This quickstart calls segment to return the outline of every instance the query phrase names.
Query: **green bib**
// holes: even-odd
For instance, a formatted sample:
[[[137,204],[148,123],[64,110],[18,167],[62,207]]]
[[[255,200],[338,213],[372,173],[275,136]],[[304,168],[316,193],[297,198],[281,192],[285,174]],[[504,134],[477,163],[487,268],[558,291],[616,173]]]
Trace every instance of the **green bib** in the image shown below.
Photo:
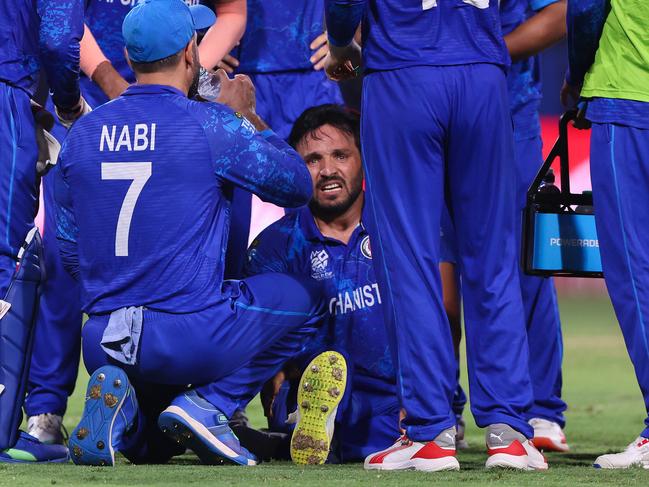
[[[597,97],[614,98],[649,102],[649,0],[611,0],[611,8],[604,27],[594,62],[586,75],[581,95],[586,98]]]

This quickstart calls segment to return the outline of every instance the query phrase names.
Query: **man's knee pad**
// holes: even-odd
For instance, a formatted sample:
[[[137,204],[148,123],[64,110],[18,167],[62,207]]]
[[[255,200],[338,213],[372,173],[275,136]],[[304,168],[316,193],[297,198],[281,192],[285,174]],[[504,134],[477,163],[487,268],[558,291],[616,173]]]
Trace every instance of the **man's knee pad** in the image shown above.
[[[18,255],[18,264],[6,294],[0,302],[0,450],[12,447],[18,439],[18,430],[22,417],[22,409],[28,377],[33,340],[33,332],[37,314],[41,281],[44,279],[44,274],[41,237],[35,227],[29,233]]]

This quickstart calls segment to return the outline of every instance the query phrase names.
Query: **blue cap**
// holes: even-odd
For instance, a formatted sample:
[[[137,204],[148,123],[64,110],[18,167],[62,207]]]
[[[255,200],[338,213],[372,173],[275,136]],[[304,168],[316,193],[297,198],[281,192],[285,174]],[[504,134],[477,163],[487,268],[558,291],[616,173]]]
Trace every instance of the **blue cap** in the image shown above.
[[[181,0],[143,0],[138,3],[126,16],[123,22],[122,31],[129,58],[133,61],[142,63],[153,62],[170,56],[185,48],[194,35],[195,31],[210,27],[216,20],[215,14],[207,6],[199,5],[189,7]]]

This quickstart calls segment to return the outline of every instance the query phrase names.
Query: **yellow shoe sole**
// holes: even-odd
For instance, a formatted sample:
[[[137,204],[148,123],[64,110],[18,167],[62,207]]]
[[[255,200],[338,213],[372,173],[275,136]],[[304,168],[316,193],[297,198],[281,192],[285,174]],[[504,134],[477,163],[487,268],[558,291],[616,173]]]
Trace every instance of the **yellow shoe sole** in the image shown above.
[[[335,412],[344,395],[347,378],[347,365],[343,356],[336,352],[328,351],[322,353],[313,359],[304,372],[300,380],[297,398],[300,419],[293,432],[290,448],[291,457],[294,463],[304,465],[310,464],[315,465],[324,464],[329,454],[330,442],[326,427],[328,418]]]

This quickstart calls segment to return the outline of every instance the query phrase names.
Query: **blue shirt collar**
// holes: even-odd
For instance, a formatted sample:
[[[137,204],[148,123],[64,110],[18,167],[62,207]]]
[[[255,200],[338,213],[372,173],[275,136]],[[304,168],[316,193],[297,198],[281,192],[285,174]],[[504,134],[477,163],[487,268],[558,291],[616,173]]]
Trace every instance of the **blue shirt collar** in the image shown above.
[[[174,87],[168,85],[150,84],[136,84],[130,85],[122,94],[122,96],[145,95],[154,94],[152,95],[169,94],[175,94],[183,97],[187,97],[183,92]]]
[[[298,212],[298,223],[306,239],[310,241],[329,242],[334,242],[343,245],[342,242],[332,238],[325,237],[321,232],[315,222],[315,220],[308,206],[304,206],[294,211]],[[361,220],[359,227],[353,232],[361,232],[366,233],[366,230],[362,222],[367,218],[367,205],[363,205]]]

